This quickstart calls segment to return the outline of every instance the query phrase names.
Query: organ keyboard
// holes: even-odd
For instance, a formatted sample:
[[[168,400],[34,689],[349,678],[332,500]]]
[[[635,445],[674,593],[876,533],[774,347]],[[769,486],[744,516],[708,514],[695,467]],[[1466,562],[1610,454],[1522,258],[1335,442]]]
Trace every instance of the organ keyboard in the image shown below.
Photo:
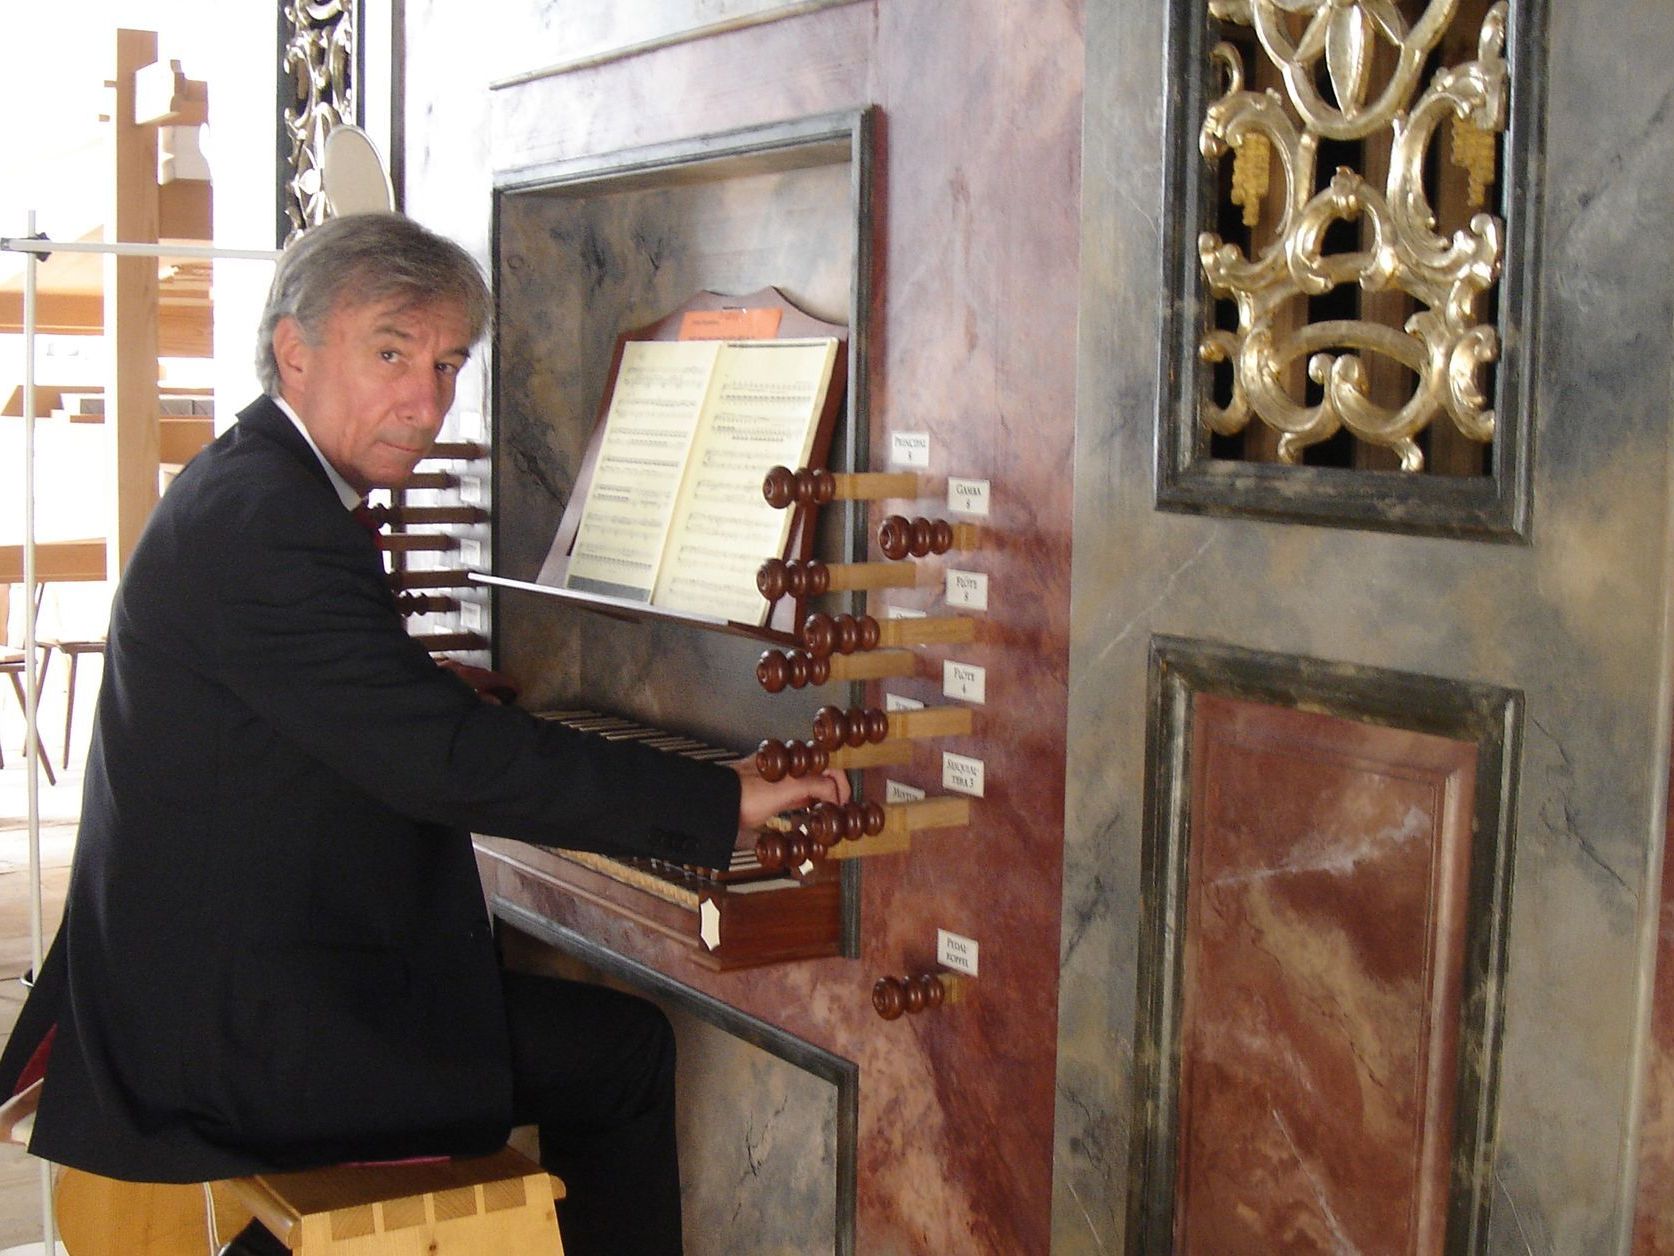
[[[696,962],[710,969],[724,970],[841,953],[841,882],[839,870],[824,862],[793,873],[768,870],[751,851],[735,851],[728,869],[705,869],[648,858],[618,859],[592,853],[542,848],[515,841],[478,836],[477,845],[482,854],[507,866],[515,875],[561,891],[689,947]],[[589,709],[536,713],[578,731],[610,740],[629,740],[688,757],[723,762],[740,758],[737,753],[623,718]]]

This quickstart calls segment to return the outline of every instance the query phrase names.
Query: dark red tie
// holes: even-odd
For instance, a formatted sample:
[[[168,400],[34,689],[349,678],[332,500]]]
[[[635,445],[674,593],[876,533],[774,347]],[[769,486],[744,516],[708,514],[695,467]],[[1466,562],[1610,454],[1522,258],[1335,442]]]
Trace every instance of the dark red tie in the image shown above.
[[[381,526],[372,508],[363,502],[352,509],[352,514],[356,521],[370,533],[375,540],[381,535]]]

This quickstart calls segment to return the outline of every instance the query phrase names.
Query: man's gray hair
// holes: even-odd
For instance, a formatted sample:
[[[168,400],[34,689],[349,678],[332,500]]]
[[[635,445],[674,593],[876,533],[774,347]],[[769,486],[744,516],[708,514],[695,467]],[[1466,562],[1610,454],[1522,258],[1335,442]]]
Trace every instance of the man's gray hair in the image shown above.
[[[363,213],[334,218],[308,230],[286,248],[278,263],[259,328],[256,367],[262,386],[271,396],[279,393],[280,378],[272,341],[280,319],[294,317],[308,343],[318,344],[326,322],[338,309],[396,302],[407,308],[445,301],[457,303],[466,317],[473,345],[487,330],[492,314],[492,297],[479,265],[462,247],[398,213]]]

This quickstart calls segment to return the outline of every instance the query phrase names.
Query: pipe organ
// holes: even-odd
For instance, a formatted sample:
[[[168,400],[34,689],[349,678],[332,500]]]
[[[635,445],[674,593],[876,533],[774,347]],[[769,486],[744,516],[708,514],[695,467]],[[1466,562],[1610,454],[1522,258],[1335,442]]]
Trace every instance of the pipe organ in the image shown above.
[[[726,906],[832,897],[825,952],[722,968],[699,934],[706,885],[685,869],[652,869],[638,908],[605,907],[623,875],[485,839],[478,865],[512,963],[630,986],[668,1010],[681,1040],[688,1252],[861,1253],[1348,1250],[1674,1250],[1674,993],[1667,937],[1674,880],[1664,849],[1669,692],[1644,661],[1666,659],[1668,274],[1641,261],[1668,252],[1671,153],[1665,101],[1674,9],[1663,0],[970,4],[904,0],[496,6],[495,39],[474,39],[480,6],[437,0],[401,24],[401,204],[485,253],[497,298],[493,352],[461,385],[491,459],[492,503],[468,494],[477,463],[426,465],[406,504],[492,506],[493,524],[408,524],[460,534],[460,548],[394,554],[403,593],[459,601],[412,618],[419,632],[477,632],[535,710],[604,712],[734,753],[858,762],[859,806],[786,817],[756,847],[765,890],[727,883]],[[817,535],[764,576],[786,621],[766,638],[613,615],[518,589],[457,587],[448,573],[474,569],[534,582],[579,480],[615,337],[698,291],[749,293],[769,284],[850,332],[845,413],[829,456],[779,457],[768,500],[817,508]],[[1476,774],[1408,807],[1436,738]],[[1462,937],[1470,988],[1460,1001],[1432,1001],[1427,983]],[[971,731],[912,737],[891,716],[967,708]],[[1397,436],[1436,474],[1400,470]],[[961,510],[991,482],[992,513]]]

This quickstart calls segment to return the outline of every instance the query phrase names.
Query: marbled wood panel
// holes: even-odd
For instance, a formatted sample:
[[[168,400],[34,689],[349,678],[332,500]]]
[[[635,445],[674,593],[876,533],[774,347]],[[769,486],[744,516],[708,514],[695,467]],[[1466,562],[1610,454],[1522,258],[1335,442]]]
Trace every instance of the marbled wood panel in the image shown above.
[[[1446,1225],[1476,750],[1471,743],[1200,693],[1194,700],[1194,742],[1182,985],[1175,1236],[1179,1252],[1290,1251],[1439,1252]]]
[[[1646,1051],[1645,1097],[1640,1134],[1639,1175],[1633,1247],[1634,1256],[1674,1256],[1674,861],[1667,849],[1667,834],[1674,834],[1674,793],[1670,793],[1665,831],[1652,1015]]]
[[[545,63],[555,64],[608,55],[643,43],[689,37],[692,32],[768,19],[777,11],[809,7],[810,0],[635,0],[631,5],[615,0],[548,0],[520,13],[517,6],[505,5],[510,21],[503,17],[496,23],[505,41],[500,62],[505,76],[530,72],[529,48],[542,47]],[[826,3],[843,3],[847,0],[822,0]]]
[[[651,998],[668,1014],[676,1035],[684,1234],[686,1256],[735,1256],[739,1253],[829,1254],[836,1229],[836,1164],[837,1090],[831,1083],[705,1021],[670,1000],[639,991],[512,928],[502,932],[506,965],[515,970],[611,985]]]
[[[929,492],[912,510],[938,516],[947,475],[991,480],[994,502],[983,550],[959,562],[990,577],[990,607],[978,645],[926,652],[921,677],[892,690],[940,703],[940,659],[951,656],[987,668],[988,700],[977,735],[947,743],[986,762],[987,790],[969,830],[917,834],[910,854],[870,860],[863,873],[862,957],[716,975],[696,969],[679,950],[598,911],[489,867],[490,889],[860,1065],[857,1250],[875,1256],[901,1252],[1039,1252],[1047,1250],[1051,1202],[1053,1092],[1063,780],[1080,165],[1081,5],[1007,1],[978,5],[876,0],[494,92],[494,163],[503,168],[581,157],[876,103],[881,109],[872,309],[854,312],[871,337],[871,448],[882,451],[895,430],[930,434]],[[868,1004],[873,979],[932,967],[938,927],[978,941],[982,969],[968,1000],[951,1009],[886,1024]],[[540,645],[555,615],[510,595],[501,600],[501,627],[523,635],[520,657],[541,673],[536,694],[561,692],[575,673],[575,639]],[[939,747],[931,746],[898,779],[940,793]],[[939,611],[940,598],[924,591],[897,600]],[[882,795],[882,773],[868,773],[864,789]],[[501,520],[518,514],[500,486]],[[528,629],[506,628],[514,616],[530,616]]]
[[[874,4],[853,4],[755,28],[669,47],[631,60],[587,68],[492,92],[489,138],[492,166],[499,169],[559,161],[869,104],[868,70],[875,20]],[[552,61],[531,48],[531,71]]]

